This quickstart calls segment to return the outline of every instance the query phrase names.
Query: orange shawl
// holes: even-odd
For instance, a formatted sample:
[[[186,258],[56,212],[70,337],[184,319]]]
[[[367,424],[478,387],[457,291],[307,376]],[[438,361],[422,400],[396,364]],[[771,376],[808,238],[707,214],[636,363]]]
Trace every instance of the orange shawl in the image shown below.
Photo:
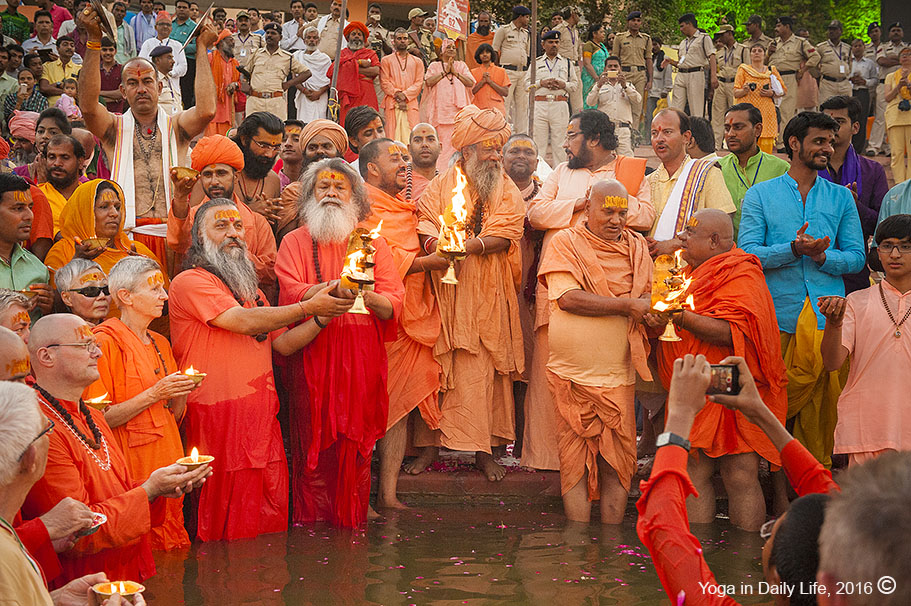
[[[217,123],[227,123],[234,124],[234,95],[229,95],[226,89],[229,84],[240,82],[239,73],[236,69],[240,63],[233,57],[229,60],[224,59],[218,49],[210,53],[209,59],[217,93],[216,114],[213,121]]]
[[[512,241],[508,250],[486,255],[471,255],[461,262],[458,285],[447,285],[440,282],[444,271],[431,272],[431,278],[441,318],[441,333],[433,352],[444,367],[444,377],[448,377],[453,350],[460,348],[477,355],[481,345],[488,350],[499,373],[521,373],[524,369],[524,349],[518,311],[517,291],[521,283],[521,255],[520,246],[524,225],[524,201],[514,183],[504,172],[490,202],[485,209],[481,236],[500,237]],[[457,178],[455,166],[430,181],[418,202],[418,234],[439,237],[440,219],[451,199]],[[477,202],[475,195],[467,189],[470,194],[472,208]],[[474,211],[469,208],[469,218]]]
[[[716,363],[730,355],[743,356],[750,367],[763,400],[783,423],[787,409],[786,378],[774,305],[758,258],[737,248],[708,260],[690,272],[693,281],[688,292],[693,295],[696,312],[702,315],[727,321],[730,325],[733,343],[733,348],[717,346],[701,340],[688,331],[678,328],[679,342],[661,342],[657,355],[659,374],[666,389],[669,385],[674,360],[688,353],[705,355],[709,363]],[[696,418],[690,436],[692,447],[704,450],[711,457],[754,451],[775,465],[780,465],[780,458],[777,450],[761,430],[746,419],[741,413],[729,410],[719,404],[708,402]]]

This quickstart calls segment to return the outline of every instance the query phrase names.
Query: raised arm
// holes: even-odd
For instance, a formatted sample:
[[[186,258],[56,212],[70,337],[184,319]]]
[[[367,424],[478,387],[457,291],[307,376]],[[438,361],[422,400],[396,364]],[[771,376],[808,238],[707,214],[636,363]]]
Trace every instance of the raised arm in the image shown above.
[[[100,25],[100,18],[93,7],[89,6],[75,17],[81,20],[88,33],[85,54],[83,58],[83,65],[78,78],[78,100],[87,128],[104,143],[109,143],[113,138],[115,123],[114,117],[99,100],[101,92],[100,47],[102,36]]]
[[[203,132],[206,127],[215,115],[217,93],[207,52],[213,47],[217,38],[215,27],[208,17],[201,27],[197,40],[196,68],[195,83],[196,105],[180,113],[177,118],[178,133],[187,143]]]

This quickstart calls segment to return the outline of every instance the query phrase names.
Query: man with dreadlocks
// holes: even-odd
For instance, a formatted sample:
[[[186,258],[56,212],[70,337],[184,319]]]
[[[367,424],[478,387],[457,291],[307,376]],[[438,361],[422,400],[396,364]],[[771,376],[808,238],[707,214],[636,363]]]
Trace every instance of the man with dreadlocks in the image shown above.
[[[490,481],[502,480],[506,470],[493,459],[492,449],[515,440],[513,384],[525,367],[517,298],[521,269],[520,241],[523,234],[525,207],[520,191],[502,169],[502,149],[510,134],[510,129],[501,111],[468,105],[456,115],[451,145],[461,154],[455,164],[431,181],[418,202],[418,232],[426,252],[437,250],[440,219],[449,204],[460,174],[467,176],[468,238],[457,285],[442,284],[443,271],[432,271],[431,276],[443,326],[433,352],[443,368],[440,429],[432,432],[425,427],[416,429],[415,444],[426,448],[407,469],[410,473],[420,473],[436,455],[439,445],[455,450],[475,452],[477,466]]]
[[[324,321],[347,310],[351,303],[328,296],[329,287],[321,288],[307,301],[294,300],[290,305],[270,308],[259,288],[255,267],[247,254],[244,232],[246,226],[235,202],[219,197],[199,206],[192,230],[192,243],[185,260],[186,269],[171,282],[170,297],[171,334],[179,368],[193,367],[209,376],[187,398],[184,426],[187,443],[216,458],[215,472],[199,499],[197,538],[204,541],[247,538],[288,529],[288,473],[277,415],[279,404],[273,380],[272,350],[289,354],[315,335],[317,315]],[[279,329],[300,322],[294,329],[283,333]]]

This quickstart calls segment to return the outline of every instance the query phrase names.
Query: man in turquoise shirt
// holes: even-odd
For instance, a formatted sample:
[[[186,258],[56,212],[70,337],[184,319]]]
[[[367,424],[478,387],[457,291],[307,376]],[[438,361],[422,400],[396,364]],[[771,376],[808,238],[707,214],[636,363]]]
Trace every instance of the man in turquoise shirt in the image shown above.
[[[0,173],[0,287],[16,291],[32,291],[36,293],[36,308],[32,314],[34,320],[42,313],[49,313],[53,302],[53,293],[49,286],[49,273],[47,268],[36,256],[24,249],[21,243],[26,241],[30,234],[33,217],[32,204],[28,183],[22,177],[9,173]]]
[[[760,150],[757,143],[758,138],[762,131],[762,113],[750,103],[741,103],[732,106],[725,112],[724,135],[728,148],[732,153],[719,160],[723,177],[736,208],[733,218],[735,240],[736,240],[740,223],[743,198],[749,188],[756,184],[785,174],[790,166],[788,162],[778,157]]]
[[[892,187],[886,194],[883,199],[877,223],[877,225],[890,216],[897,214],[911,214],[911,180],[907,180]]]
[[[197,24],[190,17],[190,5],[189,0],[178,0],[175,4],[176,12],[169,38],[185,44]],[[187,60],[187,73],[180,80],[181,95],[185,109],[195,106],[195,93],[194,89],[195,77],[195,65],[196,43],[195,39],[187,45],[184,50]]]
[[[822,464],[830,465],[834,442],[837,400],[844,383],[839,371],[826,372],[818,349],[826,319],[818,312],[818,299],[825,296],[845,296],[842,275],[858,272],[865,263],[865,251],[859,215],[850,189],[820,178],[817,171],[826,168],[832,154],[838,123],[827,115],[815,112],[803,112],[792,118],[782,135],[790,160],[790,167],[787,174],[755,185],[746,192],[743,202],[738,246],[760,259],[769,289],[774,301],[788,377],[789,418],[794,417],[794,434]]]

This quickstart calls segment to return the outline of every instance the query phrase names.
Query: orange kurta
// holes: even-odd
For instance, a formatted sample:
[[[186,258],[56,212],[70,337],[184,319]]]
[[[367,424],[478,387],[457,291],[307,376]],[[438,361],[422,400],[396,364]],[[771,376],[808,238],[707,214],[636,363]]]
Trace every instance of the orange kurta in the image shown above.
[[[216,87],[216,109],[215,116],[206,128],[206,135],[220,134],[225,135],[229,129],[235,125],[235,94],[228,94],[227,89],[228,84],[240,84],[240,75],[236,68],[239,64],[236,58],[224,59],[219,51],[216,50],[210,53],[209,58],[211,68]]]
[[[155,344],[145,344],[119,319],[111,317],[93,330],[104,355],[98,361],[99,380],[87,389],[86,397],[95,397],[107,393],[113,407],[132,398],[153,386],[162,378],[178,370],[169,342],[162,335],[148,331]],[[161,400],[145,409],[124,424],[113,429],[118,444],[124,454],[130,474],[136,478],[147,478],[154,470],[171,464],[184,455],[178,427],[173,414],[165,407],[167,400]],[[152,549],[167,550],[189,546],[190,542],[184,524],[182,507],[183,499],[167,499],[164,505],[165,515],[162,525],[152,527]]]
[[[555,234],[541,260],[539,275],[541,282],[549,286],[549,304],[552,310],[549,359],[547,376],[558,415],[561,490],[564,495],[588,474],[588,494],[590,501],[600,498],[597,460],[600,455],[615,471],[622,485],[629,490],[636,463],[636,438],[634,408],[635,372],[645,379],[651,378],[647,365],[648,341],[643,325],[622,317],[584,318],[559,309],[556,302],[567,290],[556,292],[550,282],[561,276],[586,292],[605,297],[639,298],[651,291],[652,264],[644,236],[624,229],[619,242],[608,242],[592,234],[583,223]],[[613,346],[605,348],[603,342],[587,344],[587,339],[598,339],[598,332],[626,324],[626,339],[615,333]],[[580,356],[570,355],[571,343],[566,343],[565,334],[574,328],[577,332]],[[591,334],[582,330],[586,324],[591,324]],[[560,339],[561,347],[557,347],[555,339]],[[563,328],[556,325],[563,318]],[[602,334],[606,341],[611,336]]]
[[[419,112],[418,97],[423,86],[424,74],[425,70],[422,61],[408,53],[403,61],[396,52],[383,57],[380,63],[380,83],[384,94],[383,107],[385,114],[385,130],[388,137],[396,138],[407,144],[408,138],[403,139],[398,136],[404,125],[398,125],[397,103],[393,96],[399,92],[404,93],[408,101],[407,117],[408,121],[407,133],[419,122]]]
[[[496,109],[505,115],[505,98],[488,85],[484,84],[473,96],[472,103],[478,107],[483,109],[487,108]],[[500,86],[508,88],[511,84],[505,69],[492,63],[486,67],[482,66],[474,67],[471,72],[477,82],[481,82],[484,74],[489,72],[491,81]]]
[[[772,299],[767,288],[759,259],[736,248],[713,257],[690,272],[693,281],[688,291],[693,295],[696,313],[727,321],[731,329],[733,347],[723,347],[704,342],[686,330],[678,328],[679,342],[661,342],[658,352],[659,375],[666,389],[669,385],[674,360],[688,353],[704,355],[709,362],[714,364],[731,355],[744,357],[753,375],[763,401],[784,424],[787,410],[787,399],[785,369],[782,358],[779,331]],[[711,457],[755,451],[774,465],[780,465],[779,453],[765,434],[741,413],[730,410],[717,403],[707,402],[696,418],[689,437],[693,450],[703,450]]]
[[[469,68],[473,69],[479,65],[475,60],[475,53],[480,45],[486,43],[491,45],[493,44],[494,32],[492,31],[485,36],[480,35],[478,32],[474,32],[468,35],[465,54],[465,61]]]
[[[524,371],[524,349],[519,317],[517,293],[521,280],[521,256],[520,245],[524,223],[524,201],[512,180],[504,173],[484,209],[481,236],[506,238],[511,243],[507,250],[484,255],[470,255],[460,263],[459,285],[441,284],[443,271],[431,272],[431,278],[441,317],[441,332],[433,353],[443,368],[441,435],[435,436],[434,441],[454,450],[491,452],[491,447],[507,443],[515,439],[514,406],[511,383]],[[431,180],[418,203],[418,233],[436,238],[439,234],[440,218],[451,199],[456,183],[457,168],[453,167]],[[473,210],[478,201],[470,194],[468,217],[473,217]]]
[[[88,409],[103,438],[102,447],[91,451],[66,425],[62,417],[40,397],[42,413],[57,424],[55,430],[50,436],[47,463],[44,475],[32,488],[22,508],[23,517],[29,519],[45,514],[65,497],[71,497],[86,504],[92,510],[106,515],[108,521],[93,534],[79,539],[71,549],[59,555],[63,573],[51,582],[52,589],[86,574],[104,572],[109,578],[142,581],[156,573],[150,545],[150,528],[160,517],[159,499],[153,507],[140,483],[147,478],[133,478],[115,438],[100,411]],[[61,401],[79,430],[88,437],[93,435],[80,411],[77,402]]]
[[[398,196],[392,196],[370,184],[366,184],[372,215],[361,224],[371,230],[382,220],[381,233],[390,247],[393,259],[404,284],[403,308],[398,323],[396,340],[386,343],[388,366],[387,390],[389,395],[389,407],[387,430],[417,407],[429,429],[439,429],[440,412],[437,395],[440,387],[440,364],[434,359],[432,349],[440,334],[440,320],[430,282],[425,272],[407,274],[409,269],[421,250],[417,232],[417,220],[414,203],[409,203]]]

